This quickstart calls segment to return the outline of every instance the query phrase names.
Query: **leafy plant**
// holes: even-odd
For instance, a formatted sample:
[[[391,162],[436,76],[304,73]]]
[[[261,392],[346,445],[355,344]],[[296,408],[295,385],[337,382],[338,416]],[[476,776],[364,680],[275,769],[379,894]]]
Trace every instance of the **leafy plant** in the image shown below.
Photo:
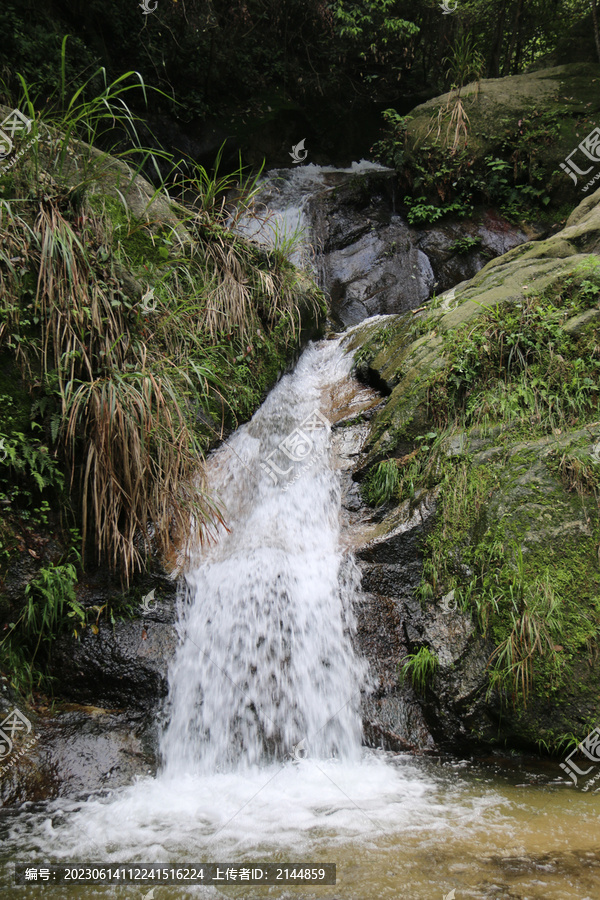
[[[407,658],[403,663],[399,673],[399,680],[402,682],[408,679],[419,693],[424,693],[428,684],[433,678],[439,666],[439,661],[436,655],[427,647],[423,646],[415,653],[409,654]]]
[[[467,82],[473,79],[479,80],[484,70],[485,62],[472,33],[464,32],[458,35],[454,41],[447,56],[441,60],[445,67],[448,80],[453,88],[459,91]]]
[[[367,501],[374,506],[381,506],[390,501],[397,493],[400,483],[400,478],[398,466],[398,461],[395,459],[389,459],[381,462],[371,471],[363,483],[362,490],[363,495]]]
[[[31,672],[42,640],[50,644],[65,626],[67,621],[66,615],[67,609],[81,609],[76,599],[75,587],[77,582],[77,571],[72,562],[42,567],[37,574],[25,587],[25,605],[18,621],[8,624],[8,632],[0,643],[1,648],[8,640],[10,649],[15,631],[34,648],[28,660]]]
[[[86,186],[103,178],[109,154],[116,154],[122,159],[130,158],[136,161],[137,170],[122,169],[122,174],[131,181],[149,159],[158,172],[157,158],[169,156],[159,151],[144,151],[138,130],[139,118],[132,110],[127,101],[130,94],[140,93],[147,102],[147,90],[144,80],[138,72],[128,71],[109,82],[104,66],[98,67],[69,97],[67,77],[67,36],[62,41],[60,56],[60,76],[58,88],[53,97],[45,98],[43,104],[23,75],[17,75],[21,94],[12,100],[18,108],[26,113],[31,122],[31,149],[26,156],[33,161],[33,183],[38,192],[43,189],[50,175],[58,184],[66,188],[72,197],[79,197]],[[156,93],[163,94],[157,88],[151,88]],[[128,142],[122,142],[125,134]]]
[[[405,196],[404,201],[408,208],[407,217],[409,224],[433,224],[444,216],[455,215],[462,217],[466,215],[470,210],[463,202],[457,201],[438,206],[427,203],[425,195],[415,199],[410,196]]]
[[[399,169],[403,165],[407,125],[413,118],[409,115],[401,115],[395,110],[391,108],[381,112],[386,128],[386,136],[372,146],[372,151],[376,157],[386,164],[394,166]]]
[[[468,235],[457,239],[450,245],[449,250],[460,255],[466,254],[481,246],[482,240],[480,236],[474,236]]]

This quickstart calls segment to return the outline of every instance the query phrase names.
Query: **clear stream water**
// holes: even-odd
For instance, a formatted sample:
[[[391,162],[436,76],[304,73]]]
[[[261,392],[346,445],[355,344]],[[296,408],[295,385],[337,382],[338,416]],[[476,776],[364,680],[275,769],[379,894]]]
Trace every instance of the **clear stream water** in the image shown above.
[[[337,863],[336,887],[155,887],[154,900],[185,897],[318,898],[435,900],[477,898],[533,900],[596,900],[600,895],[600,845],[599,798],[565,783],[557,763],[422,758],[361,747],[360,697],[372,688],[368,666],[353,650],[353,600],[360,589],[357,566],[340,541],[340,479],[332,452],[327,402],[336,384],[349,376],[351,360],[337,339],[308,346],[293,373],[284,377],[252,419],[209,459],[209,482],[222,501],[229,527],[195,557],[180,601],[180,644],[170,670],[170,689],[161,744],[163,764],[158,777],[144,777],[127,787],[75,800],[60,800],[3,811],[0,821],[2,871],[0,897],[145,897],[151,886],[12,887],[10,862],[81,861],[101,863],[280,862]]]

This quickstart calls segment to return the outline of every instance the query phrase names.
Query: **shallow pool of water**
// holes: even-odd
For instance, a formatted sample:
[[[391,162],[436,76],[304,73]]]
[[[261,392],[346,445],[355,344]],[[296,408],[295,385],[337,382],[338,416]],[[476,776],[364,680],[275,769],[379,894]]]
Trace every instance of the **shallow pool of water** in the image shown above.
[[[12,862],[34,863],[49,862],[143,863],[227,862],[238,866],[250,862],[329,862],[337,864],[336,886],[251,887],[155,886],[154,900],[179,897],[316,898],[443,900],[454,890],[453,900],[471,898],[513,900],[595,900],[600,894],[600,809],[598,795],[584,793],[565,783],[553,765],[540,772],[540,766],[426,759],[371,751],[357,764],[308,759],[239,772],[179,778],[142,779],[130,787],[79,802],[61,801],[3,811],[0,820],[2,843],[1,897],[145,897],[153,885],[54,887],[12,885]]]

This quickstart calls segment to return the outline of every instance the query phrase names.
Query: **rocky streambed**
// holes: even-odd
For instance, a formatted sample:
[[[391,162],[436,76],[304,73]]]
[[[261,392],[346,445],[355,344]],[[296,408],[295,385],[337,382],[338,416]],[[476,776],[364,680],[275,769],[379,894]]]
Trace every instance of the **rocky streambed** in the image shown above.
[[[572,214],[564,230],[545,239],[526,242],[524,233],[486,213],[476,222],[426,230],[410,229],[395,212],[394,179],[388,171],[322,172],[304,207],[313,224],[318,272],[331,297],[333,327],[357,323],[369,315],[385,314],[353,329],[345,344],[355,352],[356,370],[329,395],[324,408],[333,423],[332,440],[343,484],[343,544],[354,552],[363,577],[355,644],[371,665],[373,689],[364,702],[364,742],[393,750],[410,750],[556,747],[568,733],[580,736],[598,716],[598,522],[593,480],[594,450],[600,440],[600,426],[592,421],[540,430],[534,415],[529,427],[503,420],[451,425],[430,400],[436,377],[454,365],[452,337],[478,327],[489,310],[511,309],[573,278],[581,288],[581,265],[593,268],[600,245],[600,192],[586,199]],[[2,777],[2,803],[78,794],[130,782],[135,775],[153,772],[157,765],[157,731],[167,687],[167,671],[179,639],[175,622],[175,584],[166,576],[148,584],[155,594],[137,619],[86,631],[79,639],[61,638],[52,656],[58,706],[31,716],[37,743]],[[539,632],[546,651],[551,640],[555,667],[534,647],[527,704],[506,681],[490,682],[490,661],[511,630],[511,615],[521,615],[523,591],[550,591],[565,609],[560,631]],[[600,318],[597,291],[589,290],[576,313],[552,326],[572,346],[594,339]],[[409,486],[377,506],[366,501],[365,486],[377,465],[391,460],[402,476],[416,459]],[[515,570],[517,542],[533,566],[521,579],[521,608],[506,606],[506,574]],[[404,664],[423,650],[435,661],[422,684],[399,676]],[[458,236],[479,234],[478,251],[464,255],[451,250]],[[101,603],[104,590],[102,573],[95,573],[88,603]],[[8,713],[18,700],[4,683],[1,712]],[[482,619],[484,581],[491,598],[487,622]],[[587,466],[588,480],[569,476]],[[435,455],[437,472],[423,463]],[[548,565],[559,575],[550,585]],[[486,254],[500,256],[482,266]]]

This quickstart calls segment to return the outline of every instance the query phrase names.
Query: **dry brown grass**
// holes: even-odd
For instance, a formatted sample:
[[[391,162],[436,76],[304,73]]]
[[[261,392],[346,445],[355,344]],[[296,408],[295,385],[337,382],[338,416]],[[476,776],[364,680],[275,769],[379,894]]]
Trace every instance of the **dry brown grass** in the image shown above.
[[[84,543],[92,539],[97,555],[129,580],[136,569],[140,569],[152,542],[166,554],[176,545],[184,549],[195,525],[201,538],[220,515],[205,493],[202,478],[202,457],[198,441],[187,423],[178,385],[186,376],[142,342],[134,327],[136,313],[125,305],[100,242],[100,223],[90,219],[75,230],[56,202],[42,201],[31,224],[4,204],[0,212],[0,233],[8,238],[0,255],[0,283],[4,301],[2,337],[6,345],[15,349],[19,362],[32,382],[54,384],[61,408],[53,420],[54,436],[70,472],[72,486],[79,495]],[[22,340],[23,305],[18,303],[24,271],[38,273],[34,298],[27,311],[41,328],[41,341]]]

